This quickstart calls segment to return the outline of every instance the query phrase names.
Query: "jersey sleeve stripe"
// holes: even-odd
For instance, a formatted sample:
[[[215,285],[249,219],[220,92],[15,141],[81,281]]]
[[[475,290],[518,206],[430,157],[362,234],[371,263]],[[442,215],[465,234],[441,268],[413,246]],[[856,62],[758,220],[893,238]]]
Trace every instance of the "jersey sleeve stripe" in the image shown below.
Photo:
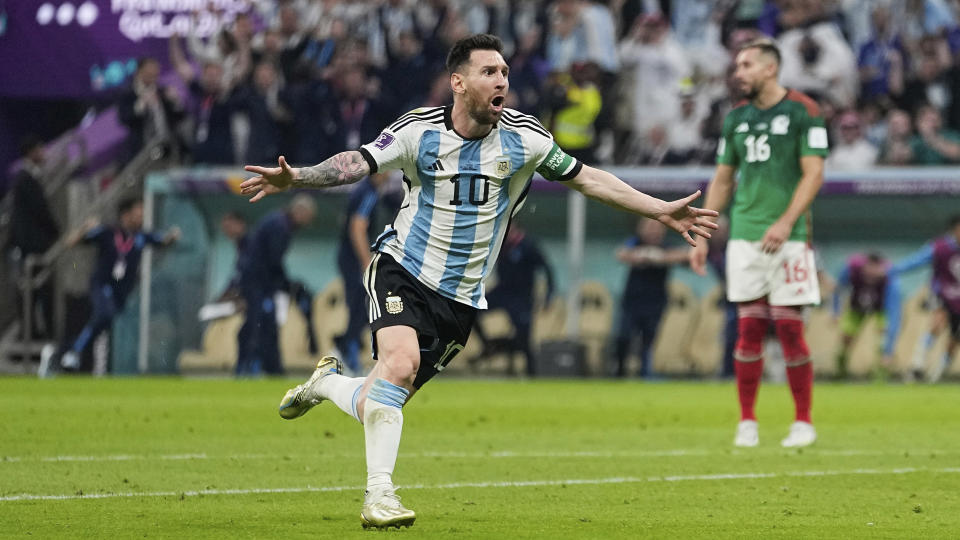
[[[443,112],[442,108],[438,108],[420,112],[411,112],[403,115],[397,119],[394,123],[389,126],[389,129],[394,130],[399,128],[394,127],[410,119],[428,119],[438,114],[442,117]]]
[[[440,124],[443,122],[443,117],[442,113],[434,117],[428,118],[409,118],[401,122],[396,123],[394,127],[391,128],[395,133],[406,126],[418,121]]]
[[[362,156],[367,162],[370,168],[370,174],[375,174],[378,170],[378,165],[376,161],[370,152],[364,147],[360,147],[359,151]]]

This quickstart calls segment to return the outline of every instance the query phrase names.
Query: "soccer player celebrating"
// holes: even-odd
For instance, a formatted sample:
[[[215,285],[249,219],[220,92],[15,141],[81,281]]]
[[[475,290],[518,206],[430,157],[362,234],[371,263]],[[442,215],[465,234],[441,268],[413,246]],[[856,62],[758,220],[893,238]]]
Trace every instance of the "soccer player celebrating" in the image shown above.
[[[809,207],[823,183],[823,164],[827,151],[827,133],[817,105],[804,94],[785,88],[778,83],[780,52],[772,41],[761,39],[746,43],[737,54],[734,77],[746,99],[726,116],[719,145],[716,170],[707,192],[705,208],[722,211],[733,196],[730,237],[726,257],[728,301],[738,303],[738,339],[735,351],[735,370],[742,414],[734,442],[736,446],[756,447],[759,439],[754,405],[763,368],[763,343],[771,318],[786,359],[788,381],[794,399],[796,418],[782,444],[785,448],[811,445],[817,437],[810,416],[813,375],[808,348],[803,335],[803,306],[820,302],[813,251],[809,246],[810,222]],[[705,275],[708,244],[702,239],[690,253],[691,268]],[[739,182],[735,184],[734,173],[739,170]]]
[[[396,495],[392,479],[403,423],[402,407],[422,385],[443,369],[464,346],[478,310],[486,308],[483,280],[493,267],[512,216],[517,213],[527,195],[534,172],[618,208],[656,219],[695,243],[690,233],[708,237],[716,212],[689,207],[700,192],[669,203],[636,191],[613,175],[585,165],[563,152],[535,118],[504,107],[509,69],[502,56],[502,44],[498,37],[481,33],[456,42],[446,59],[454,98],[452,106],[417,109],[400,117],[372,142],[355,151],[342,152],[313,167],[291,168],[281,156],[277,167],[246,166],[246,170],[259,174],[241,184],[243,194],[254,194],[251,201],[294,187],[326,187],[356,182],[370,173],[398,168],[404,171],[405,200],[393,224],[375,241],[373,258],[363,277],[367,291],[376,365],[366,378],[341,376],[339,360],[331,357],[322,358],[310,379],[286,393],[280,404],[280,416],[289,419],[299,417],[321,401],[328,400],[364,425],[368,480],[361,518],[364,527],[410,526],[416,514],[403,506]]]

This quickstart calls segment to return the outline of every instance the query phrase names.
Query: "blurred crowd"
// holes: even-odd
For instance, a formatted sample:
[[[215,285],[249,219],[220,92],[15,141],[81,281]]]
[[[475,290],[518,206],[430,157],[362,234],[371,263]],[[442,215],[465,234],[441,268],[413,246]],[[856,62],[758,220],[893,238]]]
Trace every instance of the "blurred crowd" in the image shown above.
[[[382,127],[413,107],[447,104],[451,100],[444,60],[450,45],[463,36],[484,31],[499,35],[505,42],[512,91],[507,105],[539,117],[565,149],[584,160],[631,165],[711,164],[724,115],[740,98],[733,92],[731,59],[740,44],[762,33],[774,37],[783,50],[782,83],[818,100],[831,129],[832,169],[857,169],[877,164],[912,165],[941,164],[960,161],[960,99],[955,97],[960,76],[960,0],[479,0],[367,0],[250,0],[250,6],[208,39],[174,36],[170,41],[170,61],[183,84],[160,87],[161,64],[144,58],[129,90],[120,100],[121,119],[131,128],[131,151],[156,134],[170,134],[189,163],[230,164],[274,161],[281,151],[294,163],[311,163],[374,139]]]

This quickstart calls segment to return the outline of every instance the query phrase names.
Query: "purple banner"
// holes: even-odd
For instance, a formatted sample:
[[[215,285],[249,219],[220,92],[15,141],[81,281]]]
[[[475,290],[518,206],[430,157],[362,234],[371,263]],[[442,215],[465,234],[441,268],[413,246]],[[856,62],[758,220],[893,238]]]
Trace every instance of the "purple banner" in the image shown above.
[[[236,14],[250,9],[247,0],[0,0],[0,90],[0,96],[19,97],[82,98],[104,93],[124,85],[135,68],[137,57],[153,56],[165,63],[169,37],[176,34],[184,35],[191,31],[202,37],[207,37],[232,20]]]

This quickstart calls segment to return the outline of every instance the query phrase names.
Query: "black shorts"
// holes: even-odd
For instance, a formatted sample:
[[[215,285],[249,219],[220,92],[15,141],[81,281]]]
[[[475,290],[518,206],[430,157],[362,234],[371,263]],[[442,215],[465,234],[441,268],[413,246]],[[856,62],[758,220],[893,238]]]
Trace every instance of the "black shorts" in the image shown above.
[[[413,384],[417,389],[443,369],[464,348],[477,315],[477,309],[443,296],[422,284],[388,254],[376,253],[364,276],[364,284],[370,298],[369,317],[372,334],[373,358],[377,359],[377,348],[376,333],[379,329],[392,326],[409,326],[417,332],[421,351],[420,365]]]
[[[960,313],[951,311],[952,310],[947,309],[948,321],[949,327],[952,337],[956,340],[960,340]]]

